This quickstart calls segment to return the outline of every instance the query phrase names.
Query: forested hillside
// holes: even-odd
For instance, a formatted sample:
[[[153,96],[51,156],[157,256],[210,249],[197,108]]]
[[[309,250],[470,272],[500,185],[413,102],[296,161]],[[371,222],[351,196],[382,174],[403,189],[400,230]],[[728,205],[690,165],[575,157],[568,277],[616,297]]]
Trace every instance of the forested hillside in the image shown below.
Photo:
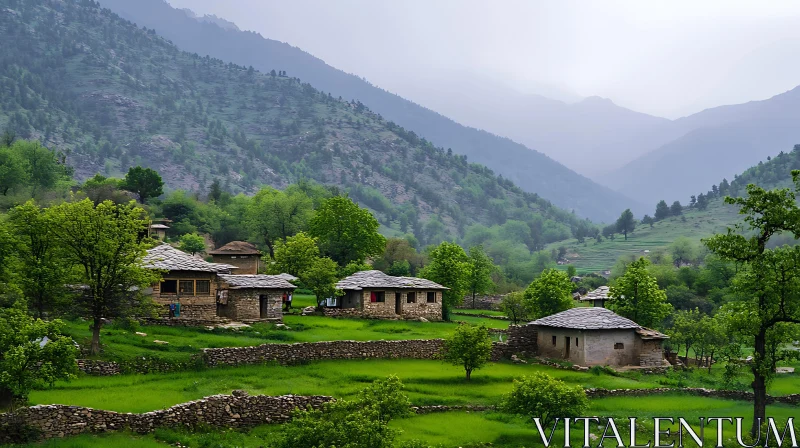
[[[197,20],[184,11],[175,9],[162,0],[102,0],[100,3],[139,25],[154,29],[182,49],[240,64],[254,67],[265,72],[272,70],[283,71],[337,97],[361,102],[377,113],[440,146],[451,149],[455,154],[466,155],[470,161],[485,165],[519,185],[524,191],[537,193],[560,207],[597,221],[609,221],[614,218],[614,211],[639,205],[627,197],[574,172],[541,153],[508,139],[473,128],[463,126],[444,116],[370,84],[360,77],[343,72],[328,65],[323,61],[288,44],[264,38],[256,33],[234,30],[229,26],[221,27],[209,20]],[[528,120],[538,122],[532,126],[552,128],[550,123],[532,115]],[[609,145],[619,145],[619,137],[611,136]],[[577,139],[591,140],[583,129]]]
[[[426,244],[461,236],[470,224],[501,225],[512,219],[527,224],[531,250],[569,236],[576,228],[585,230],[589,224],[532,193],[523,192],[509,180],[429,142],[374,113],[359,102],[349,102],[320,91],[278,70],[263,74],[257,70],[183,52],[151,30],[144,30],[90,1],[41,1],[0,0],[0,41],[15,43],[0,47],[0,127],[12,129],[21,138],[35,138],[65,153],[80,180],[99,173],[118,176],[134,165],[152,166],[163,175],[168,187],[204,192],[214,180],[220,180],[224,189],[233,192],[254,192],[261,183],[281,187],[304,178],[347,189],[352,197],[374,211],[387,234],[412,232]]]

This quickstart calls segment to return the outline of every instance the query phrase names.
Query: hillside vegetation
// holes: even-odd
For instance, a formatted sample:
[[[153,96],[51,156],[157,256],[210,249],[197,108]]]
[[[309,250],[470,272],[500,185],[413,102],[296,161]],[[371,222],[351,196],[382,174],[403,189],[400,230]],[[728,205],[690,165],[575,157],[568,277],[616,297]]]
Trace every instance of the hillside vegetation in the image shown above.
[[[351,196],[374,211],[387,234],[431,228],[428,244],[459,236],[471,224],[500,225],[511,219],[530,222],[536,219],[555,229],[551,241],[562,239],[583,221],[535,194],[526,192],[491,170],[441,148],[370,111],[361,102],[346,102],[278,71],[262,74],[255,69],[183,52],[151,30],[144,30],[90,1],[77,2],[0,0],[0,40],[15,43],[1,47],[0,59],[0,128],[9,128],[22,138],[35,138],[66,153],[80,180],[99,173],[118,176],[135,164],[153,168],[162,174],[168,187],[204,192],[215,179],[229,192],[255,192],[262,183],[281,188],[296,180],[309,179],[347,189]]]

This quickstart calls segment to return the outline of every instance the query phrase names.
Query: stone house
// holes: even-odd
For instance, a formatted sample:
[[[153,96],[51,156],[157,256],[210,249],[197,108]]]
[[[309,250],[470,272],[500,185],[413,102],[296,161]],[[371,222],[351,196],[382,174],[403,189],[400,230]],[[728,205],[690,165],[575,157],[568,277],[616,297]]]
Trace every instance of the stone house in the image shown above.
[[[217,316],[248,322],[263,320],[282,321],[282,295],[290,293],[297,287],[280,276],[264,275],[236,275],[218,274],[217,305]]]
[[[562,359],[582,366],[630,366],[659,367],[664,364],[663,349],[662,345],[667,336],[657,331],[645,328],[632,321],[602,307],[576,307],[526,324],[537,329],[537,343],[539,355],[546,358]]]
[[[225,264],[210,263],[174,248],[165,243],[148,250],[143,260],[144,267],[163,271],[162,281],[152,287],[150,295],[157,304],[162,305],[159,314],[163,316],[169,316],[169,304],[180,304],[180,317],[196,319],[214,319],[216,315],[217,273],[230,273],[237,267]]]
[[[602,286],[585,294],[587,295],[580,296],[576,299],[582,302],[587,303],[594,307],[605,307],[605,303],[610,300],[609,293],[609,286]]]
[[[242,241],[233,241],[223,246],[208,252],[212,257],[213,263],[221,263],[228,264],[238,267],[237,274],[250,275],[258,274],[261,267],[261,253],[253,244]]]
[[[150,235],[154,238],[160,241],[164,241],[166,237],[166,232],[170,227],[163,224],[158,223],[156,224],[150,224]]]
[[[336,288],[344,292],[344,295],[328,302],[327,314],[359,315],[365,317],[388,318],[416,318],[423,317],[429,320],[442,320],[442,292],[449,289],[429,280],[410,277],[395,277],[376,270],[371,270],[356,273],[338,282]]]

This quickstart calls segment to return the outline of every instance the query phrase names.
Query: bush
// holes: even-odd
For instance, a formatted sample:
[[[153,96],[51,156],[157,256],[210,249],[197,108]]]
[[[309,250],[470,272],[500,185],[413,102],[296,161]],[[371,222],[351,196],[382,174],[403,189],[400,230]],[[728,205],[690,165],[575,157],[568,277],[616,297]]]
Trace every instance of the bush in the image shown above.
[[[456,329],[453,335],[448,338],[444,341],[443,354],[444,360],[454,365],[459,365],[464,367],[466,374],[466,379],[470,380],[472,371],[479,369],[491,360],[492,344],[487,328],[484,326],[477,327],[466,324],[460,324]]]
[[[578,417],[584,414],[588,407],[588,400],[584,391],[581,386],[569,386],[565,382],[553,378],[546,374],[537,372],[530,376],[526,376],[520,379],[515,379],[510,393],[504,396],[500,407],[503,411],[524,416],[530,418],[540,418],[543,423],[548,423],[557,418]]]

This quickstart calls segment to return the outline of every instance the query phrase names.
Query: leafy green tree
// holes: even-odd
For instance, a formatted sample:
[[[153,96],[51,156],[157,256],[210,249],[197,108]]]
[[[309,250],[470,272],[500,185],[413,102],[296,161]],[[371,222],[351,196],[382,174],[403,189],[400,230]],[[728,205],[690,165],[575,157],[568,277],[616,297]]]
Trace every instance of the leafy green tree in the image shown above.
[[[683,208],[680,202],[681,201],[674,201],[672,205],[670,207],[670,215],[673,216],[681,216]]]
[[[626,209],[620,216],[616,222],[616,231],[623,234],[627,241],[627,234],[634,232],[636,221],[630,209]]]
[[[163,181],[158,172],[150,168],[145,168],[138,166],[130,168],[120,185],[121,188],[132,192],[138,195],[141,203],[145,203],[150,199],[163,195]]]
[[[53,237],[63,252],[64,261],[77,267],[74,281],[86,288],[73,300],[77,310],[92,320],[92,334],[91,353],[97,355],[100,351],[100,331],[103,319],[127,316],[149,301],[139,292],[158,281],[161,273],[142,267],[142,260],[146,253],[146,246],[138,237],[147,229],[146,212],[133,204],[119,205],[106,201],[96,206],[87,198],[82,201],[64,203],[51,207],[46,214],[52,225]]]
[[[223,195],[223,190],[219,179],[215,178],[212,182],[209,188],[208,196],[208,200],[218,203],[222,201],[221,200]]]
[[[416,273],[422,263],[422,258],[407,238],[387,238],[384,252],[379,256],[375,258],[373,264],[374,268],[392,275],[397,275],[406,276]],[[396,264],[398,269],[406,273],[394,273],[390,272]]]
[[[672,311],[672,307],[667,301],[666,293],[659,288],[655,277],[650,274],[647,268],[650,262],[642,257],[628,265],[623,275],[617,279],[608,292],[611,299],[608,307],[613,311],[622,316],[628,318],[645,327],[659,327],[662,322]]]
[[[568,264],[566,273],[569,278],[571,279],[577,276],[577,268],[573,265],[569,265]]]
[[[0,191],[5,197],[11,191],[17,188],[27,185],[29,179],[29,175],[24,164],[24,161],[17,152],[7,147],[0,146]]]
[[[467,276],[468,290],[472,297],[472,305],[475,306],[476,295],[487,293],[494,285],[491,277],[491,273],[494,267],[493,261],[485,252],[482,246],[474,246],[469,249],[469,255]]]
[[[702,193],[697,196],[697,207],[699,210],[703,210],[707,209],[708,205],[708,197],[704,194]]]
[[[464,366],[467,381],[471,380],[471,375],[473,371],[481,368],[491,360],[492,344],[487,328],[484,326],[473,326],[466,324],[461,324],[456,329],[454,333],[444,341],[442,356],[445,361],[457,366]]]
[[[702,314],[696,309],[691,310],[682,310],[675,313],[672,325],[667,332],[670,337],[670,342],[675,348],[677,353],[680,354],[681,347],[685,348],[685,356],[688,362],[689,351],[694,344],[701,338],[702,329],[700,325],[702,318]]]
[[[48,322],[30,317],[25,311],[23,302],[11,308],[0,308],[0,403],[4,402],[3,397],[25,399],[33,388],[50,386],[57,380],[67,380],[77,373],[77,365],[75,361],[77,350],[72,339],[64,335],[64,324],[58,320]],[[13,399],[10,403],[13,409]]]
[[[695,243],[687,237],[683,236],[678,238],[670,245],[669,250],[672,256],[675,265],[679,267],[685,263],[690,262],[698,257],[698,249]]]
[[[665,219],[670,216],[670,209],[666,201],[662,200],[657,204],[654,217],[656,221],[659,221]]]
[[[527,317],[528,311],[524,298],[524,294],[518,291],[506,294],[501,300],[500,306],[502,310],[511,321],[511,325],[516,325]]]
[[[71,171],[66,166],[64,160],[59,158],[59,154],[43,146],[37,141],[32,141],[18,140],[11,145],[11,150],[17,153],[23,160],[23,166],[27,169],[26,178],[32,188],[32,195],[34,196],[43,189],[49,189],[54,187],[58,181],[67,179],[71,175]]]
[[[206,248],[205,241],[203,237],[195,233],[189,233],[181,236],[180,239],[179,249],[190,254],[194,255],[199,252],[204,252]]]
[[[524,300],[531,318],[536,319],[552,315],[571,308],[574,306],[572,295],[573,284],[565,273],[556,269],[549,269],[544,271],[528,286],[524,292]]]
[[[800,246],[783,246],[772,249],[767,247],[770,238],[782,232],[789,233],[796,238],[800,237],[800,209],[796,202],[796,192],[800,190],[800,171],[794,170],[791,175],[795,185],[794,191],[787,188],[766,190],[754,184],[746,186],[746,197],[735,198],[725,197],[725,203],[738,206],[740,214],[744,215],[744,222],[728,229],[728,233],[715,235],[704,242],[711,251],[722,258],[740,264],[741,268],[732,283],[739,299],[724,306],[722,311],[732,316],[730,330],[753,346],[753,360],[750,367],[754,377],[752,384],[754,395],[754,416],[753,435],[759,430],[757,420],[765,421],[768,383],[774,374],[777,363],[793,354],[782,348],[792,337],[794,328],[800,323]]]
[[[443,299],[442,306],[444,319],[449,321],[449,312],[451,308],[461,303],[468,289],[469,259],[463,249],[457,244],[445,241],[431,251],[429,257],[430,263],[421,270],[420,276],[449,288],[443,292]]]
[[[392,264],[385,272],[389,275],[394,276],[411,276],[411,267],[410,263],[406,260],[395,260]]]
[[[326,257],[318,257],[304,271],[299,272],[299,278],[305,287],[313,291],[317,300],[318,307],[321,307],[324,300],[331,297],[335,297],[342,294],[341,290],[335,288],[336,283],[339,279],[337,274],[338,266],[336,262]]]
[[[62,255],[53,234],[53,224],[49,216],[31,200],[23,205],[16,207],[9,212],[9,224],[19,243],[16,247],[17,251],[17,256],[21,263],[18,269],[21,285],[25,296],[40,319],[44,317],[45,312],[53,310],[66,296],[66,286],[69,272],[69,268]]]
[[[379,223],[369,211],[361,208],[347,197],[335,196],[323,202],[309,223],[309,233],[319,239],[322,253],[337,262],[340,266],[344,266],[353,261],[364,261],[367,257],[381,254],[386,244],[386,239],[378,233]]]
[[[356,273],[364,271],[372,270],[374,268],[372,266],[364,262],[353,261],[349,263],[345,266],[339,268],[338,272],[338,276],[341,278],[347,277]]]
[[[97,173],[94,177],[86,180],[81,189],[94,204],[98,204],[106,200],[110,200],[118,204],[127,203],[131,199],[127,191],[120,191],[121,180],[113,178],[108,178]]]
[[[268,265],[268,271],[274,274],[287,273],[298,277],[314,265],[320,256],[320,254],[316,239],[303,232],[300,232],[295,235],[289,237],[284,241],[279,240],[276,244],[274,261]]]
[[[301,191],[282,192],[268,187],[259,191],[251,200],[245,211],[247,225],[253,234],[267,247],[270,257],[274,259],[276,242],[287,238],[307,229],[310,220],[313,214],[313,204],[311,198]]]
[[[655,221],[653,218],[648,215],[645,215],[642,220],[642,224],[651,226],[649,227],[652,228],[653,228]]]
[[[549,425],[556,418],[571,418],[585,415],[589,404],[585,391],[580,385],[571,386],[544,373],[537,372],[513,381],[512,391],[503,397],[500,407],[503,411],[533,419],[539,418],[543,428]]]

